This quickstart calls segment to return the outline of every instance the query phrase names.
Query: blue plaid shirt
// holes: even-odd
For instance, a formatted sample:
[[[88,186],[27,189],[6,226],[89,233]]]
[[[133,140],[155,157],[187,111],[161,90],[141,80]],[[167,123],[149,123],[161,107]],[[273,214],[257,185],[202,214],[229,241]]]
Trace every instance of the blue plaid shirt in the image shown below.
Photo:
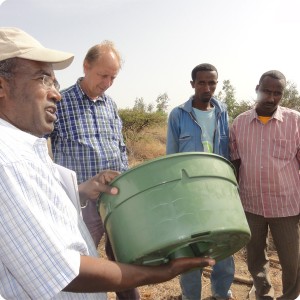
[[[128,161],[122,133],[122,122],[118,114],[115,102],[109,96],[104,95],[93,101],[84,93],[79,84],[81,78],[79,78],[76,84],[62,91],[62,100],[57,104],[58,110],[58,119],[55,125],[54,131],[50,134],[54,159],[57,164],[64,166],[76,172],[79,184],[100,172],[99,171],[107,169],[116,170],[122,172],[128,169]]]

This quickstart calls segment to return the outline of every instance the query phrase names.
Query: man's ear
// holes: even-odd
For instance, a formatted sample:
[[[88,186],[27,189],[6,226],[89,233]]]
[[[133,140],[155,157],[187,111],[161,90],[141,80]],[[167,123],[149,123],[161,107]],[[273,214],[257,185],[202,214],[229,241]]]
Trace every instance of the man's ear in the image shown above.
[[[259,86],[258,84],[255,89],[256,93],[258,92]]]
[[[4,96],[5,92],[5,91],[7,88],[7,81],[4,79],[5,78],[0,76],[0,98],[2,98]]]
[[[9,95],[10,85],[8,81],[5,77],[0,76],[0,98],[4,98],[2,97],[7,96]]]
[[[194,81],[191,80],[190,83],[193,89],[195,86],[195,85]]]
[[[83,70],[85,75],[87,71],[88,70],[92,67],[91,66],[85,59],[83,63]]]

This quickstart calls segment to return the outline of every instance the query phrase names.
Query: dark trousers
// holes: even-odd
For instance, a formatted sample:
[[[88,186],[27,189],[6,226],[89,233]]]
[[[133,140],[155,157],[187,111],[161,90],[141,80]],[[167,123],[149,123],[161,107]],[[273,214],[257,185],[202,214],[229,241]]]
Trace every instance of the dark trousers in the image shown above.
[[[251,232],[251,239],[247,246],[247,262],[249,271],[253,278],[254,285],[256,289],[256,293],[257,299],[274,299],[274,290],[271,284],[269,274],[269,261],[267,255],[268,238],[267,240],[269,228],[272,235],[282,269],[282,277],[283,295],[276,299],[281,300],[294,300],[299,296],[300,290],[300,258],[299,219],[299,215],[295,216],[278,218],[264,218],[264,217],[246,212],[246,215]]]

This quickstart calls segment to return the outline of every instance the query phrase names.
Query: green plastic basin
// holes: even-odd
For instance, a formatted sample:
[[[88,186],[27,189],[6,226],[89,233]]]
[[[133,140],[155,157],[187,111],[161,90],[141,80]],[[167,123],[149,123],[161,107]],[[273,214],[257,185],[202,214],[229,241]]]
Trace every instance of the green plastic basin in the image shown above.
[[[243,247],[250,240],[250,231],[239,196],[237,183],[233,167],[230,162],[218,155],[198,152],[189,152],[164,156],[144,163],[130,169],[114,179],[111,185],[119,188],[119,194],[115,196],[103,194],[98,199],[98,209],[110,240],[117,261],[127,263],[150,265],[158,265],[179,257],[208,256],[217,260],[221,260],[233,254]]]

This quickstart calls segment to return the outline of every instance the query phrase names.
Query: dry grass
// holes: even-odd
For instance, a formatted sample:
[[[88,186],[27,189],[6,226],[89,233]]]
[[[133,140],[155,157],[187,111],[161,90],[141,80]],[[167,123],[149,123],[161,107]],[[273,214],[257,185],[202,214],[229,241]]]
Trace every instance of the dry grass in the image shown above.
[[[153,159],[161,156],[165,155],[166,149],[166,127],[154,127],[152,128],[148,128],[138,134],[135,138],[131,140],[127,140],[126,143],[128,149],[128,153],[129,163],[131,167],[139,164],[147,160]]]

